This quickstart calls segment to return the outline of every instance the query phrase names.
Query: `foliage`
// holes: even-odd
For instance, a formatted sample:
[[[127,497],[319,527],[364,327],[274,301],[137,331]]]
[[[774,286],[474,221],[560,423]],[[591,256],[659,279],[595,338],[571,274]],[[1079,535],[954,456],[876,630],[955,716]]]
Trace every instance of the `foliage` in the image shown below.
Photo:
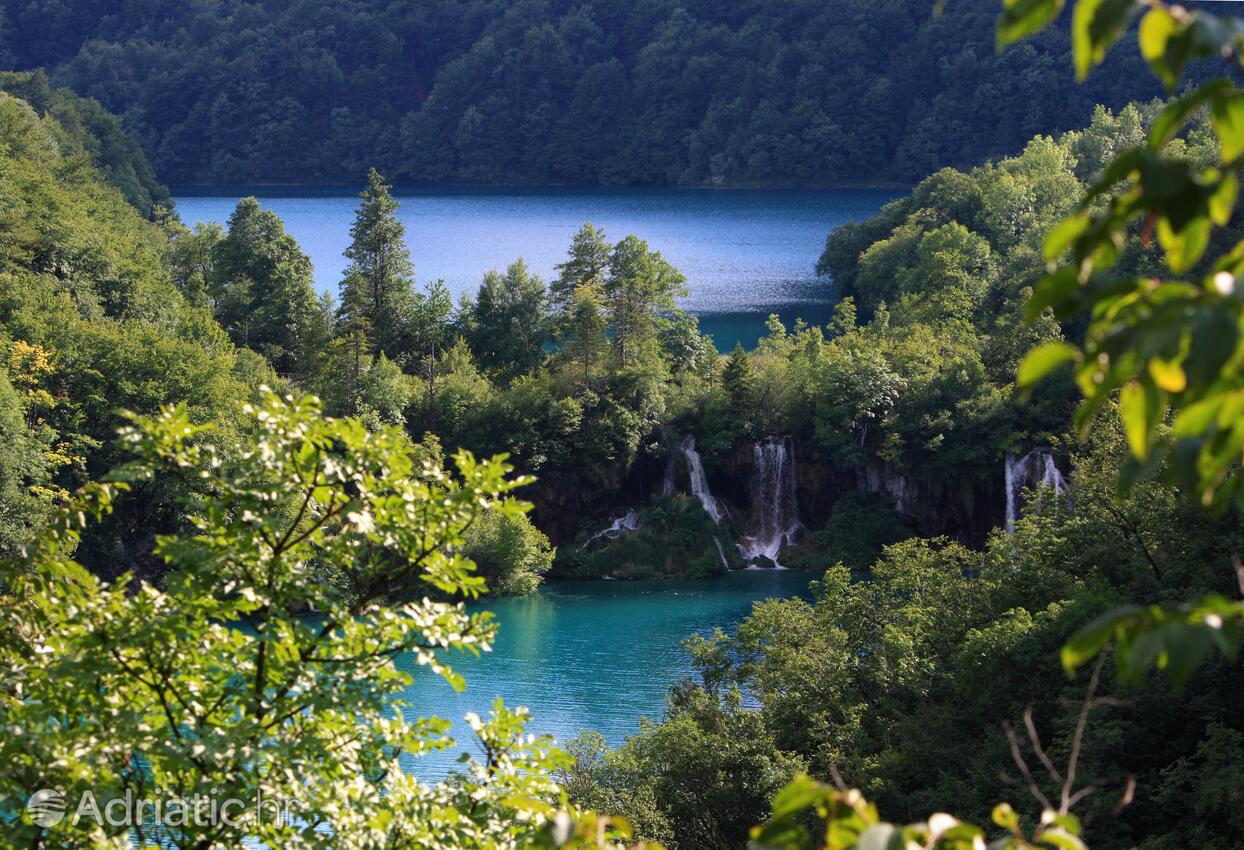
[[[495,629],[487,614],[467,614],[460,602],[390,602],[419,588],[474,597],[485,585],[457,549],[474,520],[483,513],[518,519],[526,507],[508,494],[527,479],[509,477],[507,465],[458,453],[453,476],[431,461],[413,462],[404,433],[392,426],[372,433],[356,420],[326,420],[314,403],[268,396],[246,411],[252,440],[241,454],[226,453],[211,443],[211,428],[193,425],[184,407],[170,408],[153,418],[135,417],[121,438],[133,458],[101,484],[84,489],[22,558],[4,563],[2,722],[22,734],[5,738],[0,781],[7,799],[21,798],[31,788],[59,788],[72,800],[89,789],[103,805],[128,793],[140,801],[162,792],[187,801],[202,793],[243,802],[248,811],[236,819],[165,819],[156,833],[144,822],[66,821],[46,829],[24,819],[7,825],[12,840],[52,847],[111,847],[153,841],[172,847],[267,845],[321,847],[512,847],[533,845],[558,808],[548,769],[564,762],[549,740],[524,736],[525,713],[495,705],[490,719],[468,718],[486,755],[442,783],[426,784],[409,772],[409,759],[448,745],[446,720],[391,714],[411,680],[393,664],[393,655],[409,652],[460,690],[462,683],[443,658],[446,651],[487,651]],[[158,538],[155,552],[176,571],[169,593],[143,583],[134,591],[93,578],[70,554],[88,518],[102,516],[131,484],[160,477],[185,479],[184,507],[194,531]],[[289,817],[265,817],[256,796],[295,805]]]
[[[1206,507],[1221,510],[1244,497],[1240,467],[1244,420],[1241,416],[1242,311],[1236,286],[1244,242],[1217,250],[1211,237],[1229,224],[1237,207],[1238,173],[1244,153],[1244,94],[1228,79],[1212,80],[1172,101],[1154,121],[1145,139],[1114,154],[1074,211],[1045,239],[1044,254],[1052,269],[1037,286],[1026,312],[1030,319],[1051,308],[1059,318],[1087,314],[1090,320],[1083,344],[1049,343],[1029,353],[1020,368],[1020,382],[1028,387],[1062,364],[1075,363],[1076,382],[1085,399],[1075,419],[1083,432],[1115,394],[1132,457],[1119,478],[1123,489],[1161,469],[1198,494]],[[1063,663],[1071,670],[1099,654],[1112,639],[1122,675],[1136,679],[1153,667],[1166,669],[1178,685],[1216,648],[1234,658],[1244,637],[1244,605],[1215,594],[1178,606],[1143,605],[1114,609],[1090,624],[1063,649]],[[1145,9],[1138,32],[1140,49],[1153,72],[1173,91],[1191,60],[1220,56],[1232,67],[1239,65],[1239,20],[1162,4],[1080,2],[1075,7],[1072,42],[1078,75],[1083,78],[1123,34],[1132,15]],[[1138,227],[1146,244],[1155,236],[1166,268],[1145,273],[1130,267],[1118,247]],[[1197,113],[1207,112],[1217,154],[1209,163],[1187,153],[1181,134],[1194,135]],[[1019,37],[1042,23],[1036,19],[1007,38]],[[1244,571],[1236,567],[1244,590]]]
[[[345,325],[366,331],[374,341],[376,352],[400,360],[408,353],[410,341],[403,338],[412,319],[415,298],[413,265],[404,242],[404,227],[396,217],[397,203],[375,168],[368,171],[368,184],[360,195],[360,203],[350,232],[352,241],[344,254],[350,261],[340,285],[341,295],[339,318]]]
[[[172,201],[167,189],[157,181],[153,169],[136,141],[124,129],[120,120],[92,99],[77,96],[68,89],[53,89],[43,71],[28,72],[0,72],[0,89],[24,101],[42,117],[67,155],[87,157],[105,183],[118,190],[126,200],[145,217],[156,219],[172,210]]]
[[[1058,70],[1071,64],[1065,24],[1000,54],[994,50],[997,3],[971,0],[941,4],[918,0],[751,3],[648,2],[640,6],[555,2],[517,7],[479,0],[448,5],[427,0],[397,5],[366,0],[162,5],[141,11],[81,0],[18,3],[7,13],[2,46],[13,68],[45,68],[55,81],[98,100],[131,127],[164,180],[176,183],[352,183],[374,165],[397,182],[511,184],[754,184],[809,185],[886,180],[910,183],[944,166],[966,167],[1020,149],[1031,136],[1083,125],[1099,102],[1114,109],[1158,93],[1136,54],[1115,55],[1081,87]]]

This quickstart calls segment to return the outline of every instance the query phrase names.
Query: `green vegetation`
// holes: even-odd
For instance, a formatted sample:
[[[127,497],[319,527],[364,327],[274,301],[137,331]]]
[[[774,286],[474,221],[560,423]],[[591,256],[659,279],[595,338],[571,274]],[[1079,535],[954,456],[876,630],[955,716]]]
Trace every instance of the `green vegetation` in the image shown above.
[[[115,847],[151,838],[172,847],[298,846],[332,848],[607,846],[630,835],[687,848],[982,848],[982,824],[995,848],[1235,848],[1244,829],[1238,801],[1244,763],[1240,463],[1244,439],[1238,178],[1244,146],[1244,94],[1218,79],[1168,103],[1097,110],[1085,129],[1032,139],[1019,153],[963,171],[942,168],[874,217],[830,234],[821,261],[844,295],[827,326],[771,324],[756,350],[719,355],[675,304],[683,276],[634,234],[615,242],[585,224],[550,290],[518,260],[456,309],[439,283],[419,289],[388,187],[373,170],[360,202],[339,305],[311,290],[309,262],[275,216],[244,198],[226,227],[187,227],[154,212],[94,134],[116,128],[61,93],[44,109],[0,92],[0,618],[0,812],[15,846]],[[447,722],[392,713],[410,678],[393,663],[403,653],[461,687],[445,656],[487,647],[494,624],[462,603],[485,592],[530,593],[546,571],[585,576],[707,575],[740,562],[728,544],[743,535],[750,480],[787,448],[798,453],[811,528],[788,562],[823,571],[813,599],[763,601],[737,629],[688,639],[696,674],[670,691],[666,715],[614,751],[590,733],[561,750],[525,735],[523,714],[497,705],[490,720],[470,719],[485,756],[434,784],[415,778],[410,760],[446,745]],[[14,803],[42,786],[115,797],[152,790],[298,799],[296,819],[176,825],[155,837],[129,824],[44,830]],[[1238,24],[1146,2],[1139,30],[1141,54],[1171,90],[1193,57],[1240,58]],[[1000,459],[1037,444],[1059,447],[1072,488],[1028,492],[1012,529],[998,529]],[[1072,16],[1072,55],[1081,77],[1102,61],[1142,4],[1079,0]],[[1004,3],[1000,42],[1032,35],[1058,16],[1061,0]],[[702,44],[689,26],[638,52],[642,66]],[[472,102],[453,144],[494,151],[485,117]],[[19,48],[53,53],[94,25],[68,16],[74,26]],[[452,112],[441,82],[409,126]],[[542,478],[520,503],[507,456]],[[62,12],[34,6],[15,12],[19,30]],[[494,67],[499,32],[472,48]],[[645,113],[654,145],[666,127]],[[472,64],[450,63],[465,87]],[[460,446],[447,472],[441,445]],[[637,505],[602,535],[604,520]]]
[[[994,51],[997,2],[965,0],[938,5],[928,0],[802,0],[778,3],[657,1],[634,4],[455,2],[384,3],[368,0],[247,3],[240,0],[134,7],[88,0],[22,1],[6,9],[0,52],[14,68],[44,68],[55,82],[98,100],[132,128],[163,180],[174,183],[357,182],[371,165],[398,182],[630,184],[770,183],[808,185],[838,182],[915,181],[943,166],[968,166],[1019,150],[1030,137],[1083,125],[1098,102],[1116,109],[1159,93],[1136,53],[1116,54],[1083,86],[1072,85],[1065,27],[998,54]]]

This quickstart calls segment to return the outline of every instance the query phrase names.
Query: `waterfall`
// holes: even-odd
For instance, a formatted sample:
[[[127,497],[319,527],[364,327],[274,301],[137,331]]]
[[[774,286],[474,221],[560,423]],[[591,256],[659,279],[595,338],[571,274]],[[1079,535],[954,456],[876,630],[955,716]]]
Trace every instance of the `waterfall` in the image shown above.
[[[780,569],[777,557],[783,547],[794,543],[803,527],[799,520],[795,486],[795,464],[790,439],[782,439],[753,445],[753,475],[751,485],[752,510],[751,517],[751,533],[743,537],[739,547],[745,561],[754,561],[763,556]]]
[[[593,535],[584,543],[582,549],[586,547],[596,540],[603,537],[609,540],[615,539],[625,532],[632,532],[638,529],[640,525],[640,514],[634,509],[630,509],[623,515],[617,518],[606,528]]]
[[[681,451],[686,460],[692,492],[700,502],[704,510],[712,519],[714,523],[719,524],[724,517],[724,513],[716,498],[712,495],[707,482],[701,459],[695,448],[695,436],[688,435],[681,445]],[[672,493],[672,474],[669,479]]]
[[[1057,496],[1066,492],[1066,482],[1054,461],[1052,450],[1047,447],[1040,447],[1034,449],[1020,459],[1013,453],[1007,453],[1005,461],[1006,511],[1006,532],[1011,533],[1019,514],[1021,496],[1026,488],[1038,486],[1051,488]]]
[[[673,495],[675,491],[675,455],[671,452],[668,457],[665,467],[661,488],[659,492],[662,497],[667,497]]]
[[[730,569],[729,562],[721,542],[716,536],[713,539],[722,565],[724,570],[728,572]]]

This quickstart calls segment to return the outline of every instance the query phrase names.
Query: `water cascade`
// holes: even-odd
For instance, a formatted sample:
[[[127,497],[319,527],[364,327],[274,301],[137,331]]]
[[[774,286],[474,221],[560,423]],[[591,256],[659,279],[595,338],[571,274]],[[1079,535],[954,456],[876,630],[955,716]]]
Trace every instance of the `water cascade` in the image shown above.
[[[676,459],[674,454],[670,452],[665,466],[661,488],[659,492],[662,497],[667,497],[673,495],[675,491],[675,463]]]
[[[624,533],[636,531],[640,526],[640,514],[634,509],[630,509],[623,515],[617,518],[606,528],[593,535],[584,543],[582,549],[586,547],[596,540],[603,537],[609,540],[615,539]]]
[[[704,471],[701,459],[695,448],[695,436],[688,435],[681,445],[681,452],[686,460],[692,493],[700,502],[704,510],[716,524],[720,524],[725,515],[719,503],[710,491]],[[672,476],[670,476],[671,489],[672,493]]]
[[[777,557],[783,547],[794,543],[803,527],[799,520],[795,486],[795,465],[792,447],[789,438],[754,444],[753,459],[751,533],[741,539],[739,547],[745,561],[753,562],[763,557],[781,569]]]
[[[1041,486],[1051,488],[1056,495],[1062,495],[1067,489],[1065,480],[1055,464],[1051,449],[1044,447],[1034,449],[1020,459],[1013,453],[1008,453],[1005,458],[1006,511],[1006,531],[1011,534],[1019,514],[1020,500],[1024,490],[1029,487]]]
[[[719,538],[715,537],[713,538],[723,569],[728,572],[730,568],[729,562],[721,542]]]

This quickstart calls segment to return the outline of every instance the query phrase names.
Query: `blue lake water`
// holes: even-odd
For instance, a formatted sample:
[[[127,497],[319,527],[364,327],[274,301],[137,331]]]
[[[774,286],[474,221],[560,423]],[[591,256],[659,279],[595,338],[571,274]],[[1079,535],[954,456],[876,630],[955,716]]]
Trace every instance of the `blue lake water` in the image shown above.
[[[756,600],[805,594],[813,574],[795,571],[740,571],[717,579],[637,582],[607,581],[554,583],[527,597],[492,600],[477,607],[494,612],[501,628],[493,651],[477,657],[454,655],[444,656],[467,680],[467,690],[459,694],[433,673],[416,667],[412,657],[399,659],[399,665],[415,676],[407,697],[414,714],[454,719],[455,748],[418,759],[413,768],[424,775],[444,774],[462,751],[474,752],[473,737],[461,718],[470,710],[484,717],[498,695],[510,706],[524,705],[532,711],[531,732],[552,734],[562,741],[586,728],[596,729],[614,746],[638,731],[640,718],[661,719],[668,687],[692,672],[690,660],[680,645],[691,633],[708,634],[717,626],[728,630],[745,618]]]
[[[832,283],[816,276],[814,269],[828,233],[839,224],[868,217],[902,192],[890,189],[850,189],[815,191],[531,189],[397,190],[400,212],[418,278],[425,282],[443,278],[456,297],[475,290],[486,271],[503,268],[519,257],[547,281],[554,278],[574,232],[587,220],[604,229],[612,242],[634,233],[658,250],[687,276],[689,294],[681,306],[697,315],[722,351],[740,341],[749,347],[763,331],[765,317],[774,311],[790,324],[798,316],[815,323],[825,323],[832,309]],[[304,189],[273,187],[215,187],[173,190],[180,215],[187,224],[203,221],[225,222],[241,195],[254,194],[265,208],[275,211],[314,263],[317,288],[335,293],[343,269],[358,190]]]

